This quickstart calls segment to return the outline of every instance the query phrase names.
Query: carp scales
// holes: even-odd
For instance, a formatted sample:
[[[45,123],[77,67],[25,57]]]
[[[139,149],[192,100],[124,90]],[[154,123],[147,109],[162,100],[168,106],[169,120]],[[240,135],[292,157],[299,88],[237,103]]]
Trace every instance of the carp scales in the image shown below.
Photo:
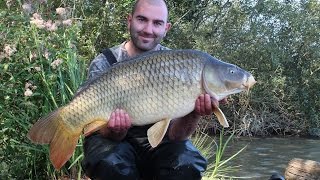
[[[102,74],[96,78],[85,83],[82,88],[67,105],[59,108],[35,123],[28,133],[28,137],[32,142],[42,144],[50,144],[50,160],[56,169],[60,169],[73,154],[79,138],[82,133],[89,134],[98,130],[108,123],[108,119],[113,111],[118,108],[126,111],[132,119],[132,126],[138,126],[150,124],[155,124],[148,129],[147,134],[149,142],[152,147],[156,147],[162,140],[172,119],[182,117],[193,111],[195,107],[195,102],[200,94],[207,93],[218,100],[220,100],[231,94],[239,93],[244,90],[248,90],[256,82],[253,76],[248,72],[235,65],[224,62],[213,57],[207,53],[195,50],[166,50],[145,53],[129,60],[117,63]],[[218,108],[214,113],[219,121],[224,127],[228,127],[228,123],[222,111]]]

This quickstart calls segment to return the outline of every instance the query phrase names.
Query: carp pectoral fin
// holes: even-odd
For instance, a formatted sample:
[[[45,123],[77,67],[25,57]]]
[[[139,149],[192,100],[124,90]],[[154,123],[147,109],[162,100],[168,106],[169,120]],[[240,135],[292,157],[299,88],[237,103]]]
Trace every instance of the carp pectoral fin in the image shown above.
[[[221,109],[219,108],[215,108],[214,111],[213,111],[217,118],[221,126],[222,125],[224,127],[229,127],[228,121],[227,121],[225,116]]]
[[[149,128],[147,132],[148,140],[150,144],[153,148],[159,145],[162,140],[168,128],[171,119],[165,119],[160,121],[159,121]]]
[[[107,124],[108,120],[107,122],[106,119],[99,119],[95,120],[95,121],[91,123],[86,125],[83,130],[84,137],[85,136],[87,136],[96,131],[100,129]]]
[[[28,137],[32,142],[42,144],[50,144],[50,159],[53,165],[56,169],[60,169],[69,159],[72,155],[76,147],[82,129],[79,128],[75,130],[73,130],[65,126],[63,122],[64,121],[60,114],[64,110],[60,108],[55,111],[51,113],[47,116],[37,121],[32,127],[28,133]]]

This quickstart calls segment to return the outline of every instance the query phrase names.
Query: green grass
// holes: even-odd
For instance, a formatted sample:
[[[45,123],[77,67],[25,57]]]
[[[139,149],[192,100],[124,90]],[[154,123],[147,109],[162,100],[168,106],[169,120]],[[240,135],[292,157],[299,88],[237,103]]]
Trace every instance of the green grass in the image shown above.
[[[219,139],[217,140],[204,133],[204,131],[200,129],[199,128],[193,137],[192,140],[195,146],[199,149],[203,156],[209,160],[209,163],[204,177],[203,178],[204,180],[221,179],[225,179],[242,178],[240,177],[229,176],[230,173],[238,171],[240,166],[232,166],[228,164],[231,161],[238,156],[241,152],[245,150],[246,146],[242,148],[237,152],[229,157],[225,157],[225,151],[229,142],[231,141],[234,135],[234,134],[230,135],[225,141],[224,138],[224,132],[222,131],[220,132]]]

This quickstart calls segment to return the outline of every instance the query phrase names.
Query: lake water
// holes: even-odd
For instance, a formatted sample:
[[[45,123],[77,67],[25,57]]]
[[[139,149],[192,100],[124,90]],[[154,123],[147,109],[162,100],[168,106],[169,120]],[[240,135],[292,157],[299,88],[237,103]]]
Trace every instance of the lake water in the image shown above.
[[[240,138],[233,138],[233,141],[229,143],[227,150],[225,154],[227,158],[228,157],[240,150],[243,146],[247,145],[247,147],[244,151],[239,154],[237,158],[231,161],[231,165],[240,166],[238,171],[234,173],[230,174],[231,175],[239,177],[247,177],[244,179],[267,179],[275,172],[279,173],[284,176],[284,172],[286,167],[291,159],[296,158],[308,159],[320,162],[320,139],[292,138],[252,138],[242,137]]]

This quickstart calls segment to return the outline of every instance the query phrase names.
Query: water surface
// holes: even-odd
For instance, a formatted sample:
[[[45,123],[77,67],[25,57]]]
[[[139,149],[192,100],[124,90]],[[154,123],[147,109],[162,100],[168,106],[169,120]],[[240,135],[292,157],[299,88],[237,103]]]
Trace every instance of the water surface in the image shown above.
[[[231,165],[241,165],[238,172],[233,173],[230,175],[241,177],[248,177],[244,179],[267,179],[275,172],[279,173],[283,175],[286,167],[291,159],[296,158],[308,159],[320,162],[320,139],[293,138],[279,138],[275,137],[271,138],[252,138],[243,137],[239,138],[233,138],[233,141],[229,143],[226,153],[226,157],[230,156],[239,150],[247,144],[247,148],[239,154],[237,158],[232,160]]]

